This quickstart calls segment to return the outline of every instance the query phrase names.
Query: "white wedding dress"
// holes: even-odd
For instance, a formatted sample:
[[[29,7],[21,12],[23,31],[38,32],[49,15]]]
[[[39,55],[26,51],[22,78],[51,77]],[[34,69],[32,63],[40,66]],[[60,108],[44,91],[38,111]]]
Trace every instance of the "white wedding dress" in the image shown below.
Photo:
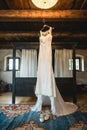
[[[77,106],[72,103],[68,103],[64,102],[63,98],[62,98],[58,89],[56,85],[55,78],[53,73],[52,62],[52,49],[51,45],[52,41],[52,27],[50,27],[48,31],[44,32],[40,31],[40,38],[39,36],[40,43],[38,65],[37,80],[35,93],[37,97],[37,101],[35,105],[30,109],[33,111],[41,111],[42,109],[42,104],[51,104],[51,108],[52,114],[57,115],[57,116],[69,114],[75,112],[77,108]]]

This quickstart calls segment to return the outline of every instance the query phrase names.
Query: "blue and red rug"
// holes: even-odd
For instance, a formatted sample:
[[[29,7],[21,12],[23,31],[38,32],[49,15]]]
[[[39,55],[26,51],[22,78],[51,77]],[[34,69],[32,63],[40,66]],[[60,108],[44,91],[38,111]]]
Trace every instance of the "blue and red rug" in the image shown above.
[[[57,117],[53,116],[51,116],[51,118],[43,123],[42,124],[39,120],[40,113],[38,112],[31,112],[30,110],[30,106],[28,105],[0,105],[0,130],[81,130],[79,129],[75,129],[78,128],[82,128],[82,130],[87,130],[87,105],[79,105],[79,106],[78,110],[74,113],[66,116]]]

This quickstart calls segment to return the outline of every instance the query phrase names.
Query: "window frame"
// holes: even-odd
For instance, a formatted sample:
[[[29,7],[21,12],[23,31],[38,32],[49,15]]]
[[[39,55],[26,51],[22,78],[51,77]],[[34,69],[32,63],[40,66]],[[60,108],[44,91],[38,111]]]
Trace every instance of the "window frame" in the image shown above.
[[[75,60],[75,63],[78,58],[79,62],[79,69],[76,69],[76,71],[82,71],[82,63],[81,62],[82,58],[78,56],[77,56]]]
[[[6,70],[8,71],[12,71],[14,69],[9,69],[9,60],[12,59],[13,61],[13,57],[9,56],[8,58],[7,56],[6,63]],[[19,63],[18,65],[18,69],[16,69],[16,71],[20,71],[20,57],[16,57],[15,60],[18,59]]]
[[[76,55],[76,58],[75,58],[75,64],[76,64],[76,59],[78,59],[79,60],[79,69],[76,69],[77,72],[81,72],[84,71],[84,65],[83,65],[84,63],[83,62],[84,59],[83,59],[83,56],[80,55]],[[69,70],[73,70],[73,59],[71,59],[71,62],[72,62],[71,64],[71,68],[70,68],[70,64],[69,64]],[[70,59],[69,59],[70,60]],[[70,63],[70,62],[69,63]]]

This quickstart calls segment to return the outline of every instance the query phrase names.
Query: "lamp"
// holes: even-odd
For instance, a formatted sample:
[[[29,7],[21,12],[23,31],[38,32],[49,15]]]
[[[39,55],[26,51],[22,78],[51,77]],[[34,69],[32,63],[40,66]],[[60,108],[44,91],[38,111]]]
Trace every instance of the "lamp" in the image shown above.
[[[58,1],[59,0],[32,0],[32,3],[37,7],[43,9],[48,9],[54,6]]]

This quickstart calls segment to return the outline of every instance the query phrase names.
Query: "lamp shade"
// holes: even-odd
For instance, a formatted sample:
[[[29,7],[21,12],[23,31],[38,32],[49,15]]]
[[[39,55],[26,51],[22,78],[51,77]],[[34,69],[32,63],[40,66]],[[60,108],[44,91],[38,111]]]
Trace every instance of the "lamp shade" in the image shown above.
[[[48,9],[54,6],[58,1],[59,0],[32,0],[32,3],[37,7],[43,9]]]

